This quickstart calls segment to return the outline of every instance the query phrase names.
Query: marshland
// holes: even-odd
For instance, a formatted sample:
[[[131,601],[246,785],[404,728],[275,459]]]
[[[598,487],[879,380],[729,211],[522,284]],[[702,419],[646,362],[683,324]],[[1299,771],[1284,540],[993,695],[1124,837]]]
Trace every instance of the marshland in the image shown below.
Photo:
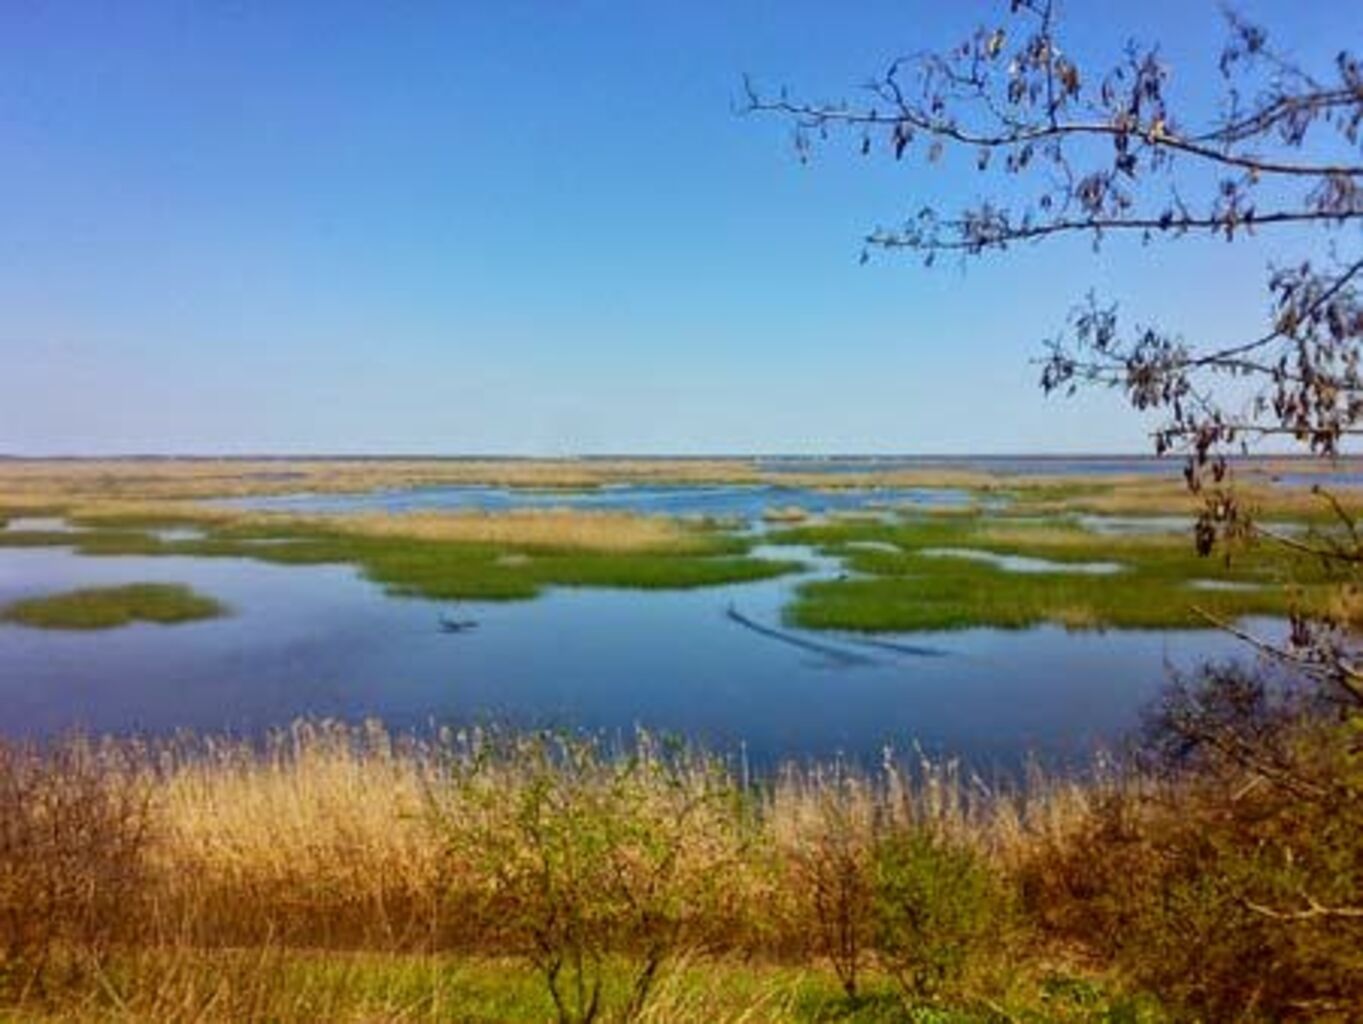
[[[946,1024],[1352,1021],[1363,1019],[1363,270],[1363,58],[1350,50],[1360,13],[1342,1],[1080,5],[1051,0],[750,4],[179,4],[0,4],[0,832],[0,1020],[22,1022],[890,1022]]]
[[[1228,559],[1199,557],[1192,547],[1188,494],[1131,459],[1122,474],[1029,477],[973,468],[806,473],[744,460],[710,463],[421,464],[276,462],[267,481],[255,463],[5,464],[0,597],[16,624],[0,633],[11,734],[192,729],[253,732],[306,716],[379,717],[394,728],[491,721],[627,732],[638,726],[674,733],[775,766],[785,759],[840,757],[874,765],[886,744],[969,758],[981,774],[1014,773],[1031,757],[1074,763],[1122,742],[1174,664],[1186,669],[1234,650],[1217,621],[1282,620],[1292,608],[1330,601],[1330,573],[1286,549],[1256,544]],[[1286,531],[1331,531],[1323,498],[1272,481],[1273,462],[1244,467],[1264,517]],[[221,611],[171,628],[118,603],[151,587]],[[143,619],[116,632],[19,628],[24,621],[60,625],[63,608],[73,624]],[[477,621],[478,629],[453,638],[438,627],[444,615]],[[1019,674],[1028,681],[1025,707],[1015,700]],[[592,487],[573,490],[565,482],[590,476]],[[452,470],[464,483],[435,479]]]
[[[643,1019],[893,1019],[905,1005],[945,1005],[968,1018],[1161,1019],[1175,1010],[1167,988],[1180,970],[1152,952],[1187,923],[1155,907],[1127,907],[1122,868],[1085,863],[1091,855],[1171,858],[1169,885],[1182,887],[1190,801],[1219,815],[1215,782],[1169,777],[1131,758],[1130,741],[1157,707],[1170,670],[1246,658],[1223,622],[1274,633],[1290,612],[1338,601],[1338,580],[1317,559],[1261,542],[1209,559],[1193,550],[1187,494],[1134,459],[1119,473],[1006,474],[990,467],[802,472],[753,462],[464,465],[420,464],[276,462],[268,481],[251,462],[4,463],[0,656],[3,661],[7,998],[20,1016],[273,1018],[634,1016]],[[1302,540],[1335,532],[1322,497],[1281,481],[1277,463],[1244,464],[1265,528]],[[1225,957],[1266,941],[1252,914],[1223,894],[1197,911],[1246,917]],[[1265,902],[1297,881],[1250,860]],[[1238,999],[1236,967],[1214,965],[1215,999]],[[1311,477],[1349,500],[1348,463]],[[440,625],[451,614],[477,628],[452,635]],[[885,905],[900,890],[913,914]]]

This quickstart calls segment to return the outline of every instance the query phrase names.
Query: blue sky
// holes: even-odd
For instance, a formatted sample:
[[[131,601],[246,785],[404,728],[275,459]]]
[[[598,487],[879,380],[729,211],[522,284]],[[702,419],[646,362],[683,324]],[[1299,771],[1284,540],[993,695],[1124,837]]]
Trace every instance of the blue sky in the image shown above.
[[[997,2],[528,2],[133,3],[8,0],[0,14],[0,451],[15,453],[214,452],[591,453],[1144,451],[1146,426],[1109,395],[1044,400],[1030,359],[1090,287],[1195,339],[1243,338],[1262,321],[1264,265],[1272,255],[1299,256],[1317,241],[1278,238],[1271,244],[1110,245],[1095,258],[1084,243],[1049,245],[933,272],[888,256],[858,265],[860,233],[932,200],[958,206],[984,187],[973,175],[856,157],[850,145],[834,145],[801,167],[780,122],[735,116],[742,74],[820,97],[848,96],[893,54],[952,42],[1001,9]],[[1126,5],[1069,0],[1069,32],[1081,56],[1115,56],[1126,36],[1163,39],[1178,89],[1200,102],[1209,91],[1222,24],[1211,0],[1162,0]],[[1353,0],[1263,0],[1245,5],[1292,50],[1325,54],[1361,20]]]

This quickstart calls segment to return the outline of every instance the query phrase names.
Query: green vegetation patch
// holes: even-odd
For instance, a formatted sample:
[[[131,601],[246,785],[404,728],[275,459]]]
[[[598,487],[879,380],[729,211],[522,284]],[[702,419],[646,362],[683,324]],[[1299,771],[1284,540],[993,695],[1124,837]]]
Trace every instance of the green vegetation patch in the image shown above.
[[[358,565],[367,577],[386,586],[392,593],[438,599],[523,599],[535,597],[546,586],[586,586],[649,589],[681,589],[769,578],[797,569],[798,563],[748,557],[729,537],[705,538],[695,551],[611,553],[565,549],[523,548],[480,543],[363,536],[295,530],[285,532],[256,530],[249,534],[218,533],[204,540],[162,543],[164,553],[216,556],[245,556],[280,564],[348,563]]]
[[[604,552],[431,539],[363,536],[309,524],[231,525],[197,524],[205,536],[189,539],[163,539],[121,520],[115,527],[105,520],[103,526],[74,532],[0,532],[0,547],[72,546],[82,555],[141,556],[242,557],[282,565],[352,564],[394,594],[442,600],[510,600],[534,598],[547,586],[579,586],[649,589],[684,589],[772,578],[799,569],[799,562],[750,557],[749,541],[730,535],[697,530],[694,543],[679,551]],[[136,525],[149,529],[183,524],[140,517]]]
[[[1294,607],[1317,606],[1329,598],[1331,579],[1318,563],[1297,558],[1284,548],[1264,543],[1237,550],[1229,558],[1197,556],[1190,535],[1105,536],[1063,519],[1043,521],[980,516],[913,520],[900,523],[836,523],[783,531],[779,541],[817,545],[824,552],[842,557],[854,576],[804,584],[786,614],[791,623],[809,628],[890,631],[944,630],[982,626],[1021,628],[1050,622],[1073,628],[1191,628],[1211,626],[1208,616],[1227,621],[1248,615],[1283,615]],[[931,553],[936,549],[955,549],[1057,562],[1053,571],[1018,572],[971,558]],[[1087,571],[1095,563],[1117,563],[1121,571],[1105,574]]]
[[[66,531],[32,530],[2,530],[0,534],[0,547],[17,548],[60,546],[64,545],[69,546],[74,544],[77,534]]]
[[[176,584],[139,583],[121,586],[82,589],[18,601],[0,611],[0,619],[38,628],[87,630],[119,627],[138,621],[172,624],[222,616],[228,611],[219,601],[196,593],[187,586]]]
[[[61,993],[69,999],[84,995],[89,1020],[115,1016],[130,1020],[151,1020],[172,1003],[200,1010],[203,1003],[226,1013],[285,1022],[323,1020],[456,1020],[474,1022],[542,1022],[558,1019],[558,1012],[539,975],[521,961],[504,957],[258,949],[191,951],[181,949],[159,955],[120,952],[111,957],[101,976],[101,984],[90,992]],[[1118,1021],[1149,1024],[1166,1019],[1152,998],[1119,995],[1089,978],[1063,976],[1009,995],[1006,1005],[993,1012],[969,1005],[908,1005],[888,977],[872,976],[857,997],[847,997],[832,972],[817,966],[775,964],[721,956],[665,967],[643,1016],[644,1020],[794,1022],[813,1024],[911,1024],[924,1021],[974,1024],[1006,1019],[1073,1022]],[[626,1005],[637,965],[617,956],[603,967],[602,1003],[610,1008]],[[53,1020],[49,1006],[47,1014],[33,1013],[32,1020]]]

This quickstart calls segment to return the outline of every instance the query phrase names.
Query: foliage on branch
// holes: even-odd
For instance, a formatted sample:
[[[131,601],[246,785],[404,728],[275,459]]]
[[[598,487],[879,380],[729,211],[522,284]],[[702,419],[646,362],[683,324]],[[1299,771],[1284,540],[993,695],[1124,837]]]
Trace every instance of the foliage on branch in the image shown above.
[[[1123,324],[1116,307],[1091,295],[1071,313],[1065,330],[1045,342],[1041,385],[1048,394],[1095,386],[1119,389],[1134,410],[1161,417],[1151,442],[1157,454],[1181,453],[1188,487],[1204,499],[1195,541],[1204,555],[1220,543],[1261,536],[1337,566],[1346,579],[1363,563],[1363,548],[1353,519],[1327,495],[1341,522],[1328,536],[1289,538],[1259,526],[1235,496],[1228,457],[1266,439],[1307,455],[1333,458],[1351,435],[1363,433],[1363,238],[1363,59],[1343,49],[1322,69],[1309,69],[1275,47],[1265,29],[1227,11],[1227,37],[1216,68],[1223,92],[1214,111],[1197,110],[1178,95],[1159,45],[1129,42],[1117,62],[1096,67],[1067,47],[1053,0],[1010,0],[1000,17],[948,50],[899,56],[867,84],[860,102],[810,103],[784,91],[771,96],[747,83],[747,107],[792,121],[801,159],[838,133],[853,135],[862,154],[968,163],[989,180],[988,197],[961,209],[922,208],[895,225],[877,227],[865,236],[866,249],[911,251],[930,264],[944,254],[967,259],[1061,236],[1085,236],[1097,250],[1114,235],[1150,241],[1209,235],[1231,242],[1272,230],[1300,248],[1292,260],[1268,270],[1266,321],[1257,336],[1194,344],[1167,327]],[[1363,706],[1363,674],[1349,640],[1354,623],[1300,617],[1293,622],[1292,644],[1274,650],[1319,680],[1326,680],[1353,707]]]

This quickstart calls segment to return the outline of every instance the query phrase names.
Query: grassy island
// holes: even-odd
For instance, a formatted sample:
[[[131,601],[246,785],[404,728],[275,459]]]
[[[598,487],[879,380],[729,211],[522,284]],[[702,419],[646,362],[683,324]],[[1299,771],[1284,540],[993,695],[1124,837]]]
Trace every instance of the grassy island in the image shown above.
[[[228,611],[220,602],[195,592],[187,586],[177,584],[137,583],[123,586],[85,588],[18,601],[0,610],[0,619],[28,626],[48,629],[93,630],[119,627],[135,622],[174,624],[222,616]]]

